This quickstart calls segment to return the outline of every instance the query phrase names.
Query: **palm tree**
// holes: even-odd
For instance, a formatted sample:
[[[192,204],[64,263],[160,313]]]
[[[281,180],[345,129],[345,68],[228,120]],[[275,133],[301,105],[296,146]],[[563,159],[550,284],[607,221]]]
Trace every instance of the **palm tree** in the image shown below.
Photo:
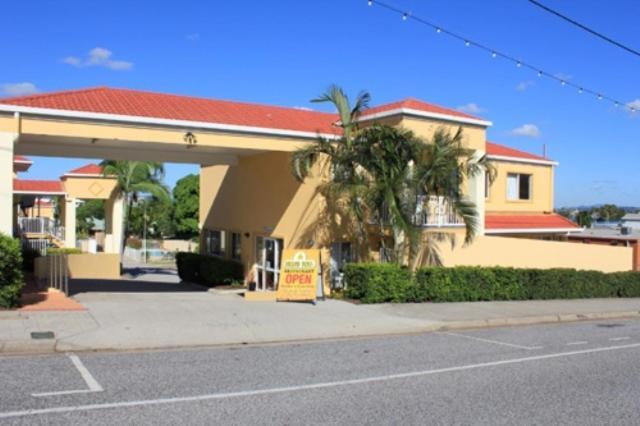
[[[332,203],[344,202],[357,223],[358,242],[368,240],[367,224],[377,222],[381,246],[386,249],[386,242],[390,237],[395,261],[403,264],[406,258],[413,267],[416,259],[423,258],[428,264],[441,264],[438,248],[438,241],[453,238],[451,233],[427,232],[424,240],[422,229],[415,220],[416,213],[424,209],[423,201],[427,196],[434,195],[445,198],[455,213],[461,217],[465,225],[465,242],[471,241],[476,233],[478,216],[475,205],[464,197],[461,186],[464,181],[486,170],[492,179],[493,172],[485,157],[476,158],[475,151],[464,147],[462,140],[462,130],[458,130],[453,136],[442,130],[436,132],[431,143],[427,143],[408,130],[386,125],[374,125],[360,130],[357,119],[363,109],[367,107],[370,97],[365,93],[361,94],[352,109],[342,90],[334,86],[328,92],[315,101],[331,102],[335,105],[340,117],[340,125],[344,130],[343,136],[335,142],[319,137],[315,143],[294,153],[292,160],[292,170],[295,178],[302,182],[320,158],[325,157],[331,168],[329,181],[321,188]],[[425,254],[418,256],[420,250]]]
[[[131,220],[132,208],[139,198],[141,194],[149,194],[161,201],[169,201],[170,197],[168,189],[162,182],[164,175],[164,168],[162,164],[157,162],[143,161],[126,161],[106,160],[101,163],[103,170],[103,174],[117,179],[117,189],[122,197],[124,198],[125,204],[123,215],[124,219],[124,230],[121,251],[124,253],[126,242],[131,230]]]
[[[456,215],[461,218],[465,226],[465,244],[470,243],[477,234],[478,222],[478,214],[475,204],[468,199],[462,191],[462,183],[485,173],[491,183],[496,177],[496,168],[488,161],[487,154],[477,157],[475,150],[464,147],[462,127],[458,129],[453,135],[443,129],[438,129],[434,134],[432,141],[427,144],[422,144],[415,162],[413,174],[414,186],[420,194],[427,195],[421,199],[426,200],[430,196],[436,196],[443,197]],[[447,239],[454,243],[454,233],[428,232],[425,236],[427,241],[423,244],[424,248],[425,263],[440,265],[441,261],[437,242]],[[425,206],[417,206],[418,210]]]

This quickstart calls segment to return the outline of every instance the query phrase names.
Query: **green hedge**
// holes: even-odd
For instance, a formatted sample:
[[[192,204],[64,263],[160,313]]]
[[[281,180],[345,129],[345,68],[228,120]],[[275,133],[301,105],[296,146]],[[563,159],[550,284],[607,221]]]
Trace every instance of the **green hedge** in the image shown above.
[[[24,279],[22,271],[22,261],[21,250],[19,241],[0,233],[0,308],[10,308],[18,306],[21,289],[24,285]]]
[[[356,264],[347,264],[345,268],[344,275],[345,280],[348,284],[344,294],[349,298],[358,299],[365,303],[402,302],[406,300],[412,285],[412,279],[410,271],[406,268],[400,267],[394,264],[380,263],[360,263]]]
[[[628,272],[608,273],[568,269],[528,269],[497,267],[455,267],[451,268],[431,267],[418,269],[412,277],[405,268],[391,264],[350,264],[345,269],[346,295],[351,298],[360,300],[365,303],[398,302],[445,302],[513,300],[631,297],[640,297],[640,272]]]
[[[82,254],[82,250],[77,248],[49,248],[47,251],[47,255],[76,254]]]
[[[242,264],[236,261],[224,259],[217,257],[185,252],[180,252],[176,254],[176,261],[180,278],[185,281],[202,284],[211,287],[223,284],[227,284],[244,279],[244,273]]]

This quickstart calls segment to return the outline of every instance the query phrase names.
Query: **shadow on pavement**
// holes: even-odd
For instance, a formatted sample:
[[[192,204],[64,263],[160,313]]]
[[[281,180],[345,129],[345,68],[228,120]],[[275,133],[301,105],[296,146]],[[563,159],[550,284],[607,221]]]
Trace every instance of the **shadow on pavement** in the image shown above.
[[[177,271],[174,269],[158,267],[148,266],[138,266],[134,267],[124,267],[122,271],[123,271],[123,275],[127,275],[135,278],[136,277],[143,275],[151,274],[158,275],[177,276]]]
[[[129,292],[146,293],[189,292],[206,292],[208,289],[204,287],[187,283],[176,283],[147,281],[131,280],[125,278],[118,280],[80,279],[73,279],[69,281],[69,294],[74,295],[79,293],[98,292],[104,292],[125,293]]]

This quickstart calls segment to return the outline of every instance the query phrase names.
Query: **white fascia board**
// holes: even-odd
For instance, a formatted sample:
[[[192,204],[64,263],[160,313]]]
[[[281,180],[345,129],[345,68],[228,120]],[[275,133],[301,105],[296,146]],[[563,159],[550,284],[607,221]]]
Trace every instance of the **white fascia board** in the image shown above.
[[[584,228],[522,228],[506,229],[508,228],[500,229],[485,229],[485,234],[512,234],[517,233],[521,234],[534,233],[562,233],[583,232]]]
[[[44,108],[28,107],[4,104],[0,104],[0,112],[9,112],[65,118],[119,122],[131,124],[155,125],[191,129],[216,130],[237,133],[245,133],[300,138],[315,139],[319,136],[328,139],[339,139],[340,135],[301,131],[259,127],[194,121],[135,116],[103,113],[98,113]]]
[[[558,166],[559,164],[558,162],[550,160],[544,160],[532,159],[517,157],[506,156],[498,155],[490,155],[490,154],[486,156],[488,159],[493,160],[513,162],[541,165]]]
[[[90,174],[72,173],[66,173],[61,176],[63,177],[85,177],[100,178],[104,178],[107,177],[101,174]],[[113,178],[115,177],[110,177]]]
[[[33,161],[25,160],[13,160],[14,164],[27,164],[32,165],[33,163]]]
[[[395,109],[371,114],[365,114],[360,116],[357,121],[366,121],[398,115],[407,115],[435,119],[450,121],[465,124],[471,124],[485,127],[489,127],[493,125],[492,121],[488,121],[474,118],[457,116],[448,114],[437,113],[408,108],[399,108]]]

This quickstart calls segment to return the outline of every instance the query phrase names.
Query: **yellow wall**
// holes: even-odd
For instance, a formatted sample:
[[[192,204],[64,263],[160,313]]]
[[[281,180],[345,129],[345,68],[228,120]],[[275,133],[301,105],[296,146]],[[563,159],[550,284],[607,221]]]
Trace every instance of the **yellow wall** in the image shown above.
[[[429,119],[404,117],[398,122],[401,126],[412,131],[418,136],[423,138],[428,141],[431,140],[435,132],[439,129],[443,129],[453,135],[461,127],[463,131],[463,142],[467,148],[476,150],[485,151],[486,141],[486,128],[479,126],[466,124],[452,123]]]
[[[441,250],[444,266],[466,265],[471,266],[500,266],[534,268],[571,268],[587,270],[597,270],[605,272],[627,271],[632,269],[633,248],[598,245],[578,244],[570,242],[547,241],[493,236],[478,236],[471,245],[464,247],[458,245],[453,249],[447,245],[443,244]]]
[[[68,195],[69,198],[80,199],[108,199],[111,195],[117,185],[117,180],[113,178],[97,177],[63,177],[62,180],[65,191]]]
[[[248,274],[251,273],[256,257],[255,252],[257,235],[284,239],[284,248],[327,248],[334,241],[352,241],[343,225],[341,230],[333,224],[343,224],[347,221],[336,206],[331,209],[325,209],[325,198],[316,192],[321,178],[323,165],[316,166],[311,177],[301,184],[292,177],[289,164],[290,153],[266,153],[241,158],[237,166],[216,166],[202,167],[200,175],[201,194],[200,205],[200,216],[201,226],[206,229],[227,231],[228,236],[232,232],[242,233],[241,243],[242,261]],[[323,264],[327,264],[329,251],[325,249],[322,254]],[[204,249],[204,243],[200,246]]]
[[[549,165],[538,165],[492,160],[497,172],[496,178],[490,187],[489,196],[485,202],[485,210],[488,212],[549,212],[553,211],[553,180],[554,168]],[[532,175],[531,186],[531,200],[507,200],[507,175],[510,173],[519,173]]]
[[[69,272],[70,278],[77,279],[120,279],[120,258],[119,254],[103,253],[98,254],[73,254],[67,255]],[[35,259],[35,268],[34,273],[37,279],[44,280],[49,274],[49,270],[48,257],[39,257]]]

